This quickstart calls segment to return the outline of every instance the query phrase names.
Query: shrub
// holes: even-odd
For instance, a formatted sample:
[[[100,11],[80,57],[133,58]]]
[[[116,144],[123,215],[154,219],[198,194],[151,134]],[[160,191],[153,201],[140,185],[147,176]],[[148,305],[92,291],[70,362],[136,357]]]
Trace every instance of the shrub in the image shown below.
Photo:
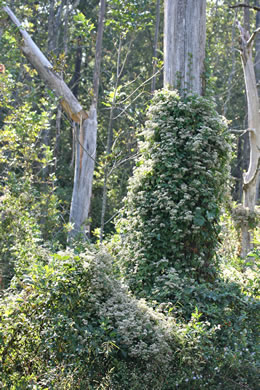
[[[0,288],[7,287],[14,272],[14,268],[18,258],[31,249],[31,243],[34,242],[36,247],[41,242],[49,240],[53,242],[57,241],[57,232],[54,236],[53,232],[61,229],[60,216],[58,209],[59,202],[55,192],[55,177],[51,172],[50,168],[53,162],[53,157],[51,149],[41,142],[42,131],[49,128],[47,112],[42,110],[38,112],[34,111],[31,105],[25,104],[12,110],[9,115],[4,118],[5,122],[0,134],[0,179],[2,184],[0,194],[0,279]]]
[[[62,252],[54,255],[38,248],[38,258],[27,265],[13,281],[10,289],[6,291],[0,304],[0,386],[4,389],[55,389],[59,390],[96,389],[135,390],[152,389],[156,390],[183,389],[220,389],[227,385],[229,390],[238,390],[242,385],[252,389],[257,389],[256,358],[252,340],[254,335],[251,318],[256,317],[253,298],[247,300],[248,308],[246,314],[239,319],[238,314],[232,318],[232,328],[222,322],[220,305],[214,323],[207,321],[199,309],[195,310],[187,320],[175,320],[172,306],[153,307],[143,300],[135,299],[123,285],[112,277],[112,258],[106,254],[87,249],[84,254],[77,255],[71,251]],[[246,301],[241,304],[242,295],[237,295],[238,289],[225,293],[224,288],[213,291],[209,301],[221,302],[223,311],[225,303],[233,301],[237,314]],[[204,286],[193,295],[199,301],[206,300],[203,294],[208,294],[208,289]],[[226,316],[230,320],[232,304],[230,302]],[[220,333],[222,328],[227,328],[224,339]]]

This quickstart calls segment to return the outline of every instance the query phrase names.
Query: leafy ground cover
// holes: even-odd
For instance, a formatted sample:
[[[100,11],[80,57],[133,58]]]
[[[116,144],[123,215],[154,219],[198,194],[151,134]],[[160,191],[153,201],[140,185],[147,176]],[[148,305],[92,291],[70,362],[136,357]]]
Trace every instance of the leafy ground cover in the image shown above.
[[[43,222],[37,212],[40,208],[40,191],[34,192],[33,180],[26,180],[17,168],[6,183],[5,195],[0,198],[1,211],[6,212],[0,223],[2,257],[12,260],[13,274],[9,288],[3,290],[0,303],[0,387],[5,390],[52,390],[73,389],[158,390],[222,390],[259,389],[259,249],[259,231],[255,237],[255,250],[246,263],[237,257],[237,236],[229,216],[221,216],[222,192],[218,189],[224,184],[228,147],[223,123],[218,116],[214,122],[207,115],[207,111],[213,115],[212,106],[200,98],[187,98],[184,105],[176,93],[168,92],[155,97],[154,119],[161,117],[162,109],[170,113],[164,120],[174,122],[174,113],[180,109],[193,130],[194,142],[203,135],[205,143],[201,143],[198,155],[204,154],[211,143],[210,136],[224,135],[224,140],[219,146],[220,162],[212,167],[209,156],[205,156],[212,170],[209,182],[209,192],[200,185],[193,202],[184,202],[180,208],[182,196],[189,195],[188,186],[178,175],[184,167],[182,163],[172,170],[171,152],[172,144],[167,145],[169,125],[156,125],[153,132],[149,123],[144,141],[143,161],[136,170],[138,179],[129,190],[128,218],[123,221],[124,232],[118,232],[107,244],[107,249],[81,242],[66,250],[58,250],[59,243],[51,239],[52,221],[58,219],[55,198],[46,217],[48,231],[42,231]],[[184,161],[195,151],[190,135],[181,134],[180,144],[175,145],[173,156],[176,161],[183,148],[182,142],[186,144]],[[172,228],[168,233],[161,228],[162,233],[159,240],[150,240],[154,225],[149,224],[157,214],[159,219],[164,220]],[[170,186],[167,174],[157,182],[155,173],[161,169],[175,174],[174,193],[165,190]],[[149,213],[153,192],[160,196],[160,191],[170,197],[171,193],[176,204],[164,202],[164,197],[153,204],[154,213]],[[190,251],[185,268],[185,249],[181,242],[186,239],[190,250],[198,240],[197,251]],[[182,227],[182,209],[191,216]],[[141,183],[147,190],[147,195],[134,190]],[[218,231],[222,232],[222,246],[218,248]],[[185,173],[193,179],[193,170],[186,167]],[[145,224],[136,224],[138,216],[144,217]],[[175,235],[173,242],[174,250],[170,250],[170,235]],[[188,125],[178,120],[183,133]],[[120,248],[122,241],[128,243],[129,247]],[[195,120],[199,117],[200,125],[195,128]],[[205,180],[201,164],[201,181]],[[179,126],[173,126],[173,136]],[[168,158],[161,164],[165,152]],[[207,272],[201,272],[207,263]],[[139,288],[141,280],[145,289]],[[20,156],[14,149],[13,156]],[[154,166],[151,157],[156,158]],[[16,189],[22,187],[22,194]],[[135,209],[141,212],[131,214]],[[206,126],[205,121],[213,126]]]

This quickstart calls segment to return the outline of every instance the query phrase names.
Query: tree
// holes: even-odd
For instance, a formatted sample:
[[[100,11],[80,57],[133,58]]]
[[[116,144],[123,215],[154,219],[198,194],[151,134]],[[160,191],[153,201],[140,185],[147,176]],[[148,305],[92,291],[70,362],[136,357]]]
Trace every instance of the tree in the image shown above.
[[[74,224],[74,227],[70,235],[73,236],[81,232],[85,233],[91,200],[92,190],[92,185],[96,154],[97,132],[97,108],[101,59],[104,21],[106,4],[106,0],[101,0],[99,22],[97,36],[94,74],[93,79],[93,98],[88,119],[80,123],[80,127],[77,129],[76,142],[75,146],[76,150],[75,157],[74,183],[70,214],[70,222]]]
[[[256,34],[258,35],[255,38],[255,69],[257,86],[258,90],[258,95],[260,99],[260,34]],[[256,29],[260,28],[260,9],[256,14]],[[256,201],[260,198],[259,189],[260,191],[260,174],[258,178],[257,188]]]
[[[248,110],[248,127],[250,143],[250,163],[247,171],[244,175],[243,186],[243,207],[251,212],[254,212],[255,208],[257,194],[256,193],[260,163],[260,124],[259,101],[256,82],[253,59],[253,54],[252,56],[254,38],[257,30],[250,36],[248,32],[239,25],[241,36],[241,41],[240,39],[241,47],[240,52],[243,68],[246,87]],[[251,248],[252,250],[251,236],[249,230],[248,220],[246,218],[245,221],[242,225],[242,257],[246,257]]]
[[[238,22],[238,26],[240,31],[240,53],[244,75],[246,90],[248,113],[248,127],[250,146],[250,158],[248,170],[243,177],[243,201],[241,229],[242,236],[241,239],[241,255],[244,259],[252,248],[252,235],[250,232],[250,221],[254,214],[257,196],[257,188],[260,165],[260,122],[259,101],[253,57],[253,43],[258,32],[260,32],[260,28],[254,31],[251,36],[246,28],[243,28]],[[249,4],[241,4],[234,6],[231,8],[239,7],[250,8]],[[249,27],[247,22],[246,25]]]
[[[43,54],[31,38],[9,7],[3,7],[4,10],[18,28],[23,38],[22,50],[29,61],[38,72],[41,78],[55,93],[58,98],[61,98],[61,105],[73,121],[77,122],[79,125],[76,136],[76,149],[75,168],[73,192],[70,215],[70,221],[74,224],[71,236],[83,231],[88,215],[92,190],[92,183],[95,159],[97,130],[97,103],[100,67],[103,30],[105,8],[106,0],[101,0],[101,6],[99,28],[96,49],[96,55],[94,77],[94,89],[92,105],[88,114],[84,110],[81,105],[72,92],[63,80],[54,70],[53,66]]]
[[[164,66],[164,86],[170,85],[183,91],[190,90],[198,94],[202,94],[203,90],[203,78],[205,51],[206,31],[206,0],[179,0],[173,1],[169,0],[165,0],[165,21],[164,44],[165,65]]]
[[[155,89],[156,81],[156,77],[155,75],[157,66],[158,58],[157,60],[158,53],[157,55],[158,41],[159,34],[160,20],[160,0],[157,0],[156,5],[156,22],[154,38],[153,53],[153,76],[151,86],[151,92],[154,93]]]

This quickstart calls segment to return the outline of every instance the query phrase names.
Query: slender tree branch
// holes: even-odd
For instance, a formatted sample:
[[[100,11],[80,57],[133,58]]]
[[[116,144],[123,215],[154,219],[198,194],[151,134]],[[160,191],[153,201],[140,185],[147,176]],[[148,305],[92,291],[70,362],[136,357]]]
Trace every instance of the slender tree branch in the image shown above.
[[[136,153],[136,154],[130,156],[118,162],[115,162],[115,163],[112,167],[108,174],[109,177],[115,169],[119,168],[119,166],[120,166],[128,161],[132,160],[138,157],[139,155],[140,157],[140,153]]]
[[[256,29],[252,34],[247,43],[247,47],[248,46],[254,41],[256,34],[260,32],[260,27]]]
[[[232,5],[227,6],[232,9],[241,7],[253,9],[257,11],[260,11],[260,7],[256,6],[252,6],[245,3],[238,3],[240,4]]]
[[[122,104],[131,98],[131,96],[135,94],[135,92],[136,92],[143,86],[149,82],[152,78],[158,74],[163,70],[164,66],[162,66],[158,71],[142,83],[128,96],[125,99],[118,103],[116,104],[120,105]],[[137,79],[139,76],[136,78]],[[135,79],[134,81],[136,81]]]

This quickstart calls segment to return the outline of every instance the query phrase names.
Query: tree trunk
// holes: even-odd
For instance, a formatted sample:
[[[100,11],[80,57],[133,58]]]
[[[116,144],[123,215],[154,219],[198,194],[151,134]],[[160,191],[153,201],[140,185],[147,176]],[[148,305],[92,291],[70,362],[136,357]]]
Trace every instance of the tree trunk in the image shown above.
[[[69,240],[70,239],[80,233],[86,236],[86,232],[92,192],[92,185],[95,162],[97,133],[97,106],[99,86],[103,35],[106,0],[101,0],[100,7],[100,11],[98,27],[96,44],[95,63],[93,81],[93,99],[88,119],[85,120],[76,131],[77,133],[75,141],[75,159],[74,182],[73,190],[70,213],[70,222],[75,226],[69,235]]]
[[[256,38],[255,39],[255,69],[256,79],[258,90],[258,94],[260,97],[260,34],[257,34]],[[257,30],[260,26],[260,11],[258,11],[256,15],[256,28]]]
[[[92,190],[93,173],[95,164],[97,131],[97,114],[96,105],[91,105],[88,119],[84,120],[80,125],[76,127],[75,142],[75,157],[74,180],[73,191],[70,212],[70,221],[73,225],[73,229],[69,235],[69,239],[81,233],[85,238],[87,225],[88,221],[87,221],[90,205]]]
[[[248,31],[239,25],[241,36],[241,47],[240,51],[243,67],[246,90],[248,109],[248,123],[250,146],[250,160],[248,170],[244,175],[243,180],[243,207],[250,212],[254,212],[256,201],[256,186],[258,178],[260,165],[260,124],[259,101],[256,82],[252,52],[253,48],[253,44],[256,33],[255,31],[250,38]],[[242,250],[241,255],[244,259],[252,248],[252,245],[248,223],[248,219],[245,218],[242,228]]]
[[[80,104],[66,84],[59,75],[54,72],[52,64],[48,60],[21,25],[21,24],[9,7],[3,7],[3,9],[9,16],[14,23],[18,27],[23,39],[23,44],[21,48],[23,52],[28,60],[37,71],[40,76],[46,83],[55,93],[57,97],[61,98],[61,104],[64,109],[69,115],[72,119],[79,123],[82,120],[86,119],[88,116]]]
[[[60,76],[54,72],[51,64],[21,25],[21,24],[8,6],[2,8],[18,28],[23,38],[23,44],[21,48],[26,57],[36,70],[40,76],[61,100],[61,104],[64,110],[68,113],[72,120],[80,124],[76,138],[76,143],[75,174],[70,216],[70,222],[74,223],[74,228],[70,234],[71,237],[84,230],[84,225],[87,219],[90,204],[96,148],[97,124],[97,110],[96,105],[98,96],[94,96],[93,103],[90,109],[89,116],[84,110],[72,92]],[[101,0],[101,9],[97,40],[102,42],[104,20],[105,0]],[[101,53],[96,53],[96,63],[94,73],[94,80],[99,79]],[[101,44],[99,46],[101,51]]]
[[[75,67],[73,76],[69,84],[70,85],[73,92],[76,97],[78,96],[78,89],[80,80],[80,76],[82,60],[82,49],[81,44],[79,39],[78,41],[78,45],[76,50],[75,63]]]
[[[206,34],[206,0],[165,0],[165,20],[164,43],[164,87],[172,87],[176,88],[182,93],[191,91],[198,94],[202,94],[203,90],[202,85],[202,80],[204,69],[205,48]]]
[[[156,76],[155,76],[157,65],[157,55],[158,39],[159,35],[160,17],[160,0],[157,0],[156,7],[156,22],[154,39],[153,62],[153,75],[151,85],[151,93],[154,93],[155,89],[156,81]]]
[[[250,32],[250,8],[248,7],[244,7],[244,14],[243,12],[244,21],[243,26],[244,24],[244,29],[249,32]],[[249,6],[249,4],[250,0],[245,0],[245,5]]]
[[[260,99],[260,34],[257,34],[256,38],[255,39],[255,68],[256,80],[258,92],[258,96]],[[260,197],[260,175],[258,175],[257,191],[255,192],[257,193],[256,198],[256,203]],[[260,28],[260,11],[258,11],[256,15],[256,29]]]

